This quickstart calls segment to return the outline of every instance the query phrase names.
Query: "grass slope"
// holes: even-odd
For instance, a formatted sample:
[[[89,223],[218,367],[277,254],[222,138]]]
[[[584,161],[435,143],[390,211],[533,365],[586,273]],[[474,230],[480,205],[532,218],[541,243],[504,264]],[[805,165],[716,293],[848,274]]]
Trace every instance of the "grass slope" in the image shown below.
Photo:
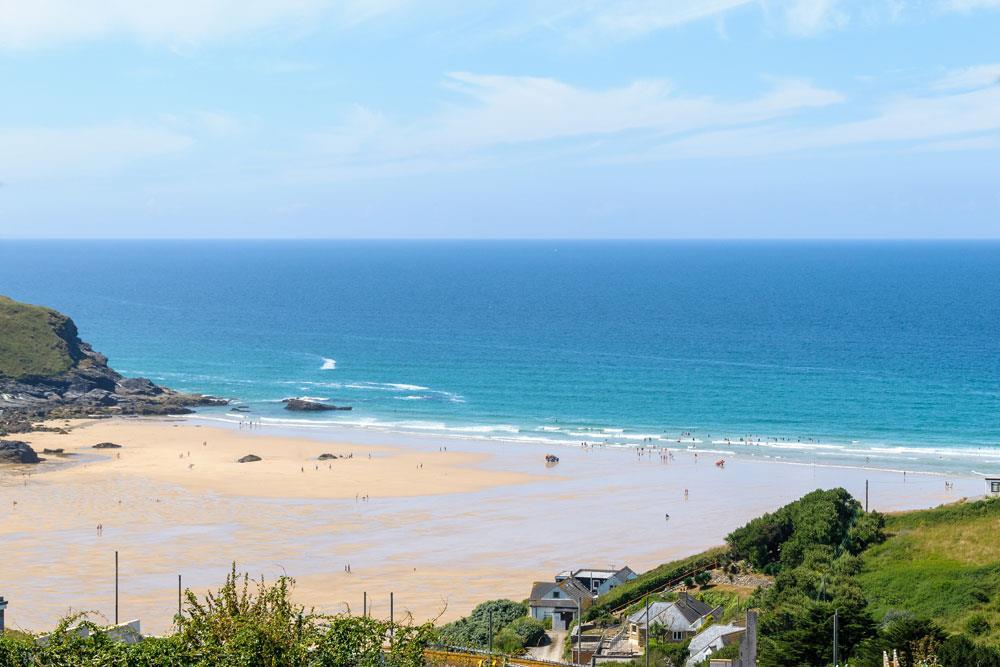
[[[600,597],[586,614],[587,618],[592,619],[615,610],[637,603],[647,594],[659,591],[669,584],[673,583],[688,573],[702,570],[723,558],[727,549],[719,547],[697,554],[684,559],[663,564],[639,576],[635,579],[613,589]]]
[[[947,630],[955,632],[967,631],[971,619],[985,618],[991,628],[980,632],[977,640],[989,643],[1000,643],[1000,500],[992,499],[888,516],[887,530],[891,535],[885,542],[866,551],[863,556],[864,568],[859,578],[876,619],[881,619],[889,611],[905,611],[934,620]]]
[[[58,374],[71,368],[78,353],[76,346],[76,329],[69,318],[53,310],[19,302],[0,295],[0,376],[16,379],[31,377],[44,377]]]

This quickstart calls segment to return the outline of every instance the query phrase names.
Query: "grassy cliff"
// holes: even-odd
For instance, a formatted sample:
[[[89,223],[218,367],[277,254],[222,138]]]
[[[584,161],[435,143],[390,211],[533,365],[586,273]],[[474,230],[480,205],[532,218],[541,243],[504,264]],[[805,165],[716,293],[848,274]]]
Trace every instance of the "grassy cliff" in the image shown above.
[[[35,377],[49,377],[69,370],[80,357],[76,328],[71,319],[51,309],[18,302],[0,295],[0,376],[16,379]]]
[[[715,586],[696,593],[737,612],[749,605],[760,611],[760,650],[757,663],[764,667],[828,664],[833,614],[840,613],[840,654],[859,667],[879,667],[883,652],[899,651],[905,665],[933,664],[945,667],[1000,666],[1000,513],[1000,499],[986,499],[891,515],[863,512],[859,504],[842,489],[814,492],[729,534],[726,546],[657,567],[600,599],[589,614],[594,619],[627,606],[641,604],[646,593],[659,590],[694,570],[732,559],[774,576],[772,587],[756,591],[749,599],[722,600]]]
[[[948,631],[969,633],[981,641],[1000,645],[1000,502],[996,500],[985,500],[887,516],[886,529],[890,537],[883,543],[867,550],[863,556],[864,566],[859,577],[871,610],[877,619],[884,618],[887,613],[903,611],[934,620]]]

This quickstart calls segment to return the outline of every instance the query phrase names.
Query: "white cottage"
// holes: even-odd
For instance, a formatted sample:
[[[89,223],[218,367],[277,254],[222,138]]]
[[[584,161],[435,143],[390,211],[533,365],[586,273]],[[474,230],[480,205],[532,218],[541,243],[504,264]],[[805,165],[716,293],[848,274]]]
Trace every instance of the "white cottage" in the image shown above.
[[[985,477],[985,489],[987,497],[1000,497],[1000,476],[995,477]]]

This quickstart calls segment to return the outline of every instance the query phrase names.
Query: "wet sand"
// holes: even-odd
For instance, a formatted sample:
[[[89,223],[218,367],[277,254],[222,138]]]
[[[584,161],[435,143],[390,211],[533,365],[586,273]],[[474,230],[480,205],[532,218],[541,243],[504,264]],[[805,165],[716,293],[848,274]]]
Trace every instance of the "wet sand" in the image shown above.
[[[285,572],[297,578],[296,599],[325,612],[358,611],[367,590],[373,614],[388,615],[388,592],[394,591],[397,615],[411,613],[417,621],[462,616],[481,600],[499,597],[524,600],[533,580],[546,580],[562,569],[627,564],[638,570],[718,544],[730,530],[815,488],[845,487],[861,500],[869,479],[871,507],[887,511],[931,506],[982,492],[980,479],[955,477],[950,491],[940,476],[823,466],[770,463],[730,457],[720,470],[710,455],[676,451],[672,460],[630,448],[554,448],[560,464],[546,467],[541,447],[486,441],[408,437],[370,432],[214,428],[198,421],[121,419],[75,422],[70,434],[34,433],[23,436],[37,450],[59,447],[74,455],[31,466],[0,467],[0,591],[8,600],[7,625],[14,628],[47,630],[68,610],[95,610],[111,620],[114,608],[114,551],[120,554],[120,619],[141,618],[144,632],[166,632],[176,609],[177,574],[198,593],[220,584],[233,560],[240,569],[270,578]],[[105,440],[121,444],[123,449],[95,450],[91,445]],[[239,465],[235,459],[251,452],[265,460]],[[323,462],[315,460],[323,452],[352,457]]]

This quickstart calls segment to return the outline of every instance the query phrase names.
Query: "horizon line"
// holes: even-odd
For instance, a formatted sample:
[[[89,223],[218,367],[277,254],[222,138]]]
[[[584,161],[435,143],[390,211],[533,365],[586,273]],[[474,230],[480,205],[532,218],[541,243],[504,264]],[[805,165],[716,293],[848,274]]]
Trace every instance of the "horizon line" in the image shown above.
[[[0,242],[226,242],[450,242],[528,242],[533,243],[556,242],[564,243],[581,242],[732,242],[740,243],[769,242],[805,242],[828,243],[834,242],[875,243],[897,242],[904,243],[948,242],[982,242],[995,243],[1000,242],[1000,236],[968,237],[750,237],[544,237],[311,237],[266,237],[0,237]]]

